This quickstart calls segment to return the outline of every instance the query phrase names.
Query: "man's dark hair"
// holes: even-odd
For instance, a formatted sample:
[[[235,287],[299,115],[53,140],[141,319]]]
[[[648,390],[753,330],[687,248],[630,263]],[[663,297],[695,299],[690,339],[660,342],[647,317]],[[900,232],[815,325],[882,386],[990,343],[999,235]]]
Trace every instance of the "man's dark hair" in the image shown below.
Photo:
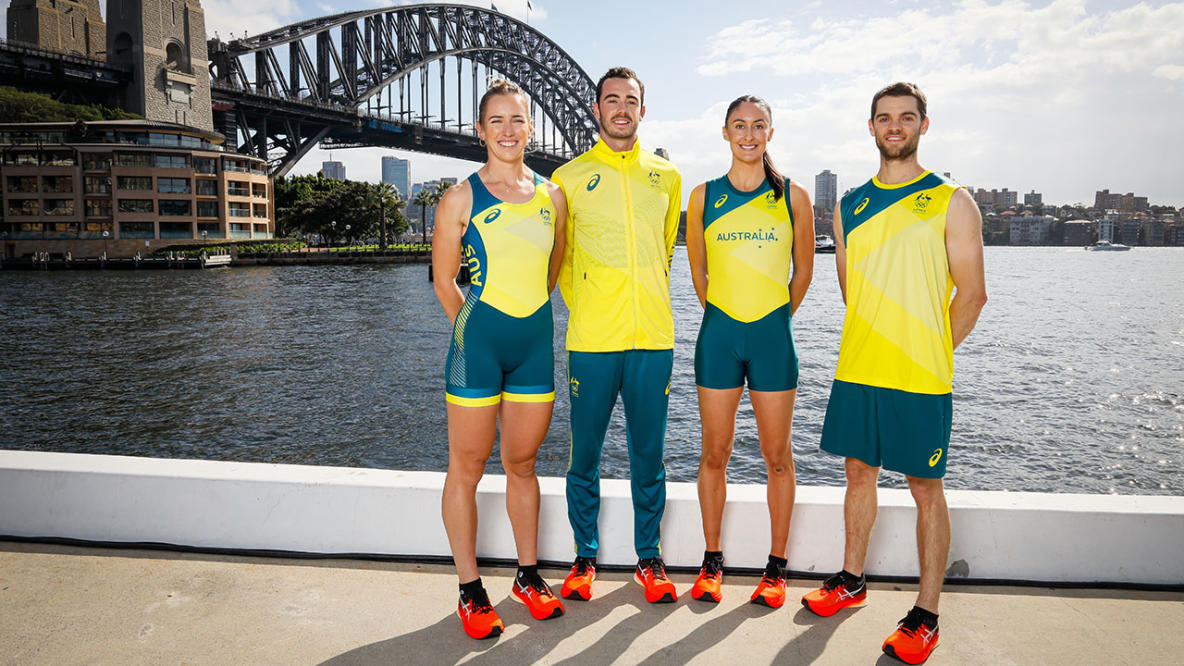
[[[874,95],[871,105],[871,114],[869,118],[874,119],[876,111],[876,105],[880,98],[887,96],[899,97],[910,96],[915,98],[921,118],[924,119],[927,114],[927,104],[925,96],[916,84],[909,82],[898,82],[883,88]]]
[[[596,94],[596,102],[599,103],[602,95],[604,82],[608,79],[615,78],[632,79],[636,81],[640,89],[641,95],[640,103],[644,106],[644,85],[634,70],[627,67],[612,67],[597,81]]]

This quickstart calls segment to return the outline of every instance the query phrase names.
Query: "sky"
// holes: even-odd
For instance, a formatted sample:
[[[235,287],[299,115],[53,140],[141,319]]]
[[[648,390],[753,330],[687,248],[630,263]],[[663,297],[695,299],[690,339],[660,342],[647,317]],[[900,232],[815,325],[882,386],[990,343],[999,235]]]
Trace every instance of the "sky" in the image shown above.
[[[899,0],[778,3],[748,0],[671,2],[532,0],[529,15],[526,0],[495,0],[499,10],[529,23],[562,47],[595,80],[610,66],[625,65],[636,70],[646,86],[646,115],[639,132],[643,148],[665,147],[683,175],[685,197],[693,185],[723,174],[731,156],[719,132],[727,104],[740,94],[755,94],[771,102],[775,134],[769,150],[781,171],[813,192],[814,176],[825,168],[838,174],[840,193],[869,179],[879,162],[866,123],[872,94],[897,79],[916,82],[928,97],[931,126],[918,151],[922,164],[967,186],[1042,192],[1045,203],[1092,203],[1097,189],[1148,196],[1152,204],[1184,205],[1184,135],[1179,118],[1184,96],[1184,2],[969,0],[957,2]],[[203,0],[209,34],[255,34],[317,16],[405,3],[377,0]],[[352,180],[380,180],[380,156],[392,153],[412,160],[412,182],[468,174],[478,165],[442,157],[384,149],[333,150]],[[314,149],[292,172],[313,173],[330,154]]]

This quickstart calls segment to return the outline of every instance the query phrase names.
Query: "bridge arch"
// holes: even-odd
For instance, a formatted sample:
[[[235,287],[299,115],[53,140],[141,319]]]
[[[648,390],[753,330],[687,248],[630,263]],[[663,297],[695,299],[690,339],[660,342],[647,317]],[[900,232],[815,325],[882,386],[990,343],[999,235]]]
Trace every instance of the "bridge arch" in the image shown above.
[[[478,160],[485,159],[475,134],[476,104],[488,78],[496,75],[519,84],[527,94],[535,120],[536,142],[526,161],[545,173],[594,144],[598,128],[591,111],[596,84],[560,46],[530,25],[486,8],[446,4],[423,4],[342,13],[299,22],[262,34],[226,42],[211,39],[209,47],[216,126],[236,139],[238,150],[268,159],[274,174],[284,174],[318,142],[331,147],[388,146]]]

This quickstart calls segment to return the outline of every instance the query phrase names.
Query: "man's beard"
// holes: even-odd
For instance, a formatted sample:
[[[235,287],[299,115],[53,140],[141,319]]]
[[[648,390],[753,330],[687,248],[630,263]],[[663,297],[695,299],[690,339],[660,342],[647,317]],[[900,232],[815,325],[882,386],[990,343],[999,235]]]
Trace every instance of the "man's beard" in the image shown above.
[[[883,159],[891,161],[902,161],[911,158],[918,150],[920,134],[916,134],[910,139],[901,144],[895,145],[890,145],[883,141],[877,136],[875,142]]]
[[[617,127],[611,124],[611,120],[602,117],[600,124],[602,132],[608,136],[615,139],[629,139],[636,136],[637,124],[635,123],[623,128]]]

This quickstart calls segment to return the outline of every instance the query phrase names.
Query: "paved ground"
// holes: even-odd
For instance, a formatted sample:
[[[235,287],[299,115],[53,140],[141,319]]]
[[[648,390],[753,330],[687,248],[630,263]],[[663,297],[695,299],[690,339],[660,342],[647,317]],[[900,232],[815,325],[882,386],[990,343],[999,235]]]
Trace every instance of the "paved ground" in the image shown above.
[[[726,578],[724,602],[715,606],[689,600],[690,574],[672,576],[684,598],[674,605],[648,605],[627,573],[607,573],[596,584],[592,602],[568,602],[566,616],[539,624],[508,595],[512,569],[487,570],[483,578],[508,631],[496,640],[476,642],[464,636],[455,613],[456,579],[448,566],[334,560],[320,561],[220,556],[0,542],[0,664],[444,664],[459,663],[670,664],[693,663],[798,664],[898,664],[880,653],[880,643],[912,604],[915,590],[909,585],[872,584],[869,606],[820,619],[793,603],[775,612],[745,603],[757,579],[734,576]],[[928,664],[1179,664],[1184,658],[1184,593],[1000,587],[949,586],[942,602],[942,642]],[[814,585],[814,581],[790,581],[794,600]],[[547,571],[548,580],[559,580],[564,572]]]

